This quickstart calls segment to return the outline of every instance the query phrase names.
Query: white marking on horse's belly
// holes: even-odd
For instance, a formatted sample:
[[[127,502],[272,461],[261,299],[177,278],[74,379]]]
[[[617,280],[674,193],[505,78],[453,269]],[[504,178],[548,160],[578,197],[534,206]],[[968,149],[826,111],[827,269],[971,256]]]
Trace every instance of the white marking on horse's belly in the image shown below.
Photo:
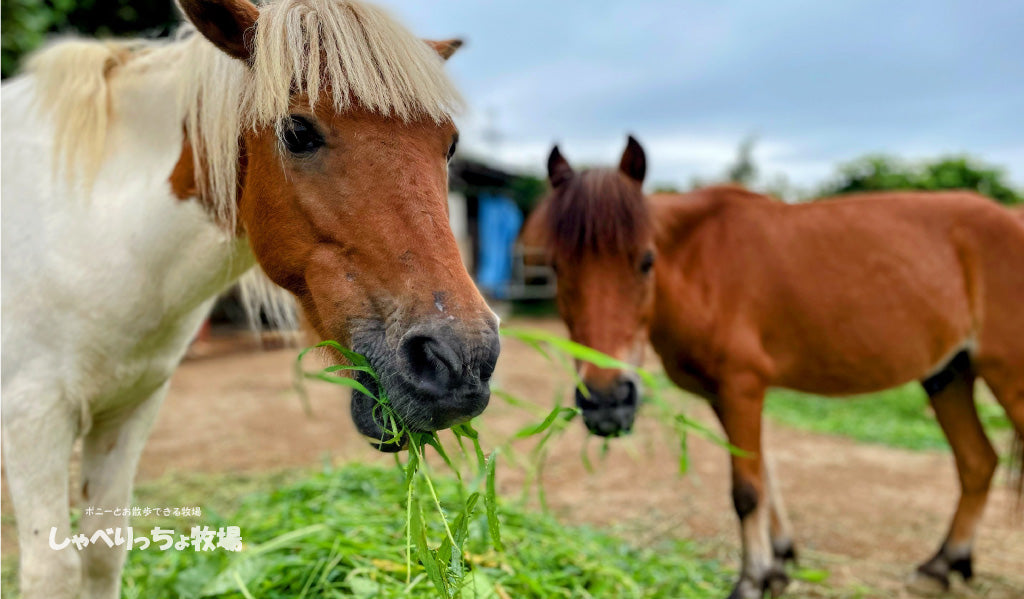
[[[946,368],[955,356],[962,351],[966,351],[968,355],[972,355],[976,349],[976,341],[973,337],[969,337],[960,343],[956,344],[952,349],[945,353],[941,359],[920,378],[923,380],[934,376]]]

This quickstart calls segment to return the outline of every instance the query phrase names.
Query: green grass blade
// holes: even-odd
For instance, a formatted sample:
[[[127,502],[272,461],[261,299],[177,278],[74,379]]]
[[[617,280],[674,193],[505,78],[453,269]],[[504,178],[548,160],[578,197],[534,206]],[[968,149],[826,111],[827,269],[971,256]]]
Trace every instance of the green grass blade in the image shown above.
[[[495,466],[498,453],[496,449],[487,459],[486,464],[486,475],[485,508],[488,527],[494,548],[500,552],[505,550],[501,539],[501,534],[497,503]]]
[[[543,421],[537,424],[528,426],[521,429],[515,433],[514,438],[521,439],[533,436],[543,432],[553,425],[559,416],[567,412],[575,414],[575,410],[571,408],[564,408],[560,406],[556,406],[547,416]]]
[[[303,373],[305,378],[317,380],[337,385],[348,387],[364,394],[372,398],[377,399],[376,395],[370,392],[363,384],[352,378],[339,376],[319,372],[315,373]]]

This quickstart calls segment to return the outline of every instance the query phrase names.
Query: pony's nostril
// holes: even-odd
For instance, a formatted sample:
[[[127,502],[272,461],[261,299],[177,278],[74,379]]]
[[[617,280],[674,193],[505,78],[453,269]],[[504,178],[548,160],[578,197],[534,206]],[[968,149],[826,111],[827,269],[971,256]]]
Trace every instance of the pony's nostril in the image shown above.
[[[466,402],[485,403],[488,396],[487,384],[494,370],[500,348],[497,334],[489,331],[481,338],[470,340],[445,325],[423,325],[408,333],[399,346],[402,379],[423,399],[453,403]]]
[[[440,395],[448,392],[458,378],[461,368],[459,359],[453,348],[439,339],[426,335],[416,335],[406,340],[403,344],[402,351],[408,366],[409,376],[413,379],[412,383],[436,395]]]
[[[636,406],[638,395],[636,386],[633,381],[626,379],[619,384],[616,390],[616,399],[619,405],[629,407]]]
[[[631,391],[630,392],[629,382],[623,381],[616,387],[615,392],[615,398],[618,403],[625,403],[629,396]]]

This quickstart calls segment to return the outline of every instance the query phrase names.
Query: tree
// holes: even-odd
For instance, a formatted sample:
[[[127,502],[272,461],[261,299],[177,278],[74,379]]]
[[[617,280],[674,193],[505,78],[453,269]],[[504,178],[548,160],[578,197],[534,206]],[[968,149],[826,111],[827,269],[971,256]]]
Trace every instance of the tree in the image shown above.
[[[868,191],[897,190],[923,190],[964,189],[976,191],[1006,205],[1024,203],[1024,195],[1021,191],[1013,189],[1007,181],[1003,170],[979,162],[964,156],[954,156],[918,163],[909,163],[887,155],[870,155],[840,166],[838,177],[823,187],[820,195],[825,196]]]
[[[737,151],[736,161],[726,169],[726,177],[727,181],[745,186],[749,186],[754,182],[758,175],[758,169],[753,157],[753,151],[757,141],[756,136],[750,135],[742,140]]]
[[[547,191],[547,179],[527,174],[526,174],[514,177],[509,185],[509,191],[517,205],[524,214],[527,214],[535,208],[540,202]]]

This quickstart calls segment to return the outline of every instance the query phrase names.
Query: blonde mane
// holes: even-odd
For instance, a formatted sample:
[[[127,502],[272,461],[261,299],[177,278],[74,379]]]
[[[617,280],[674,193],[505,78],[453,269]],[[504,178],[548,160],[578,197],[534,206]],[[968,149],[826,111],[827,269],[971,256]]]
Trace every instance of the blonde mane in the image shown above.
[[[378,7],[351,0],[276,0],[260,6],[251,66],[222,52],[186,23],[172,42],[64,40],[31,57],[27,70],[35,75],[40,108],[56,122],[55,156],[57,168],[89,189],[104,160],[110,120],[117,117],[111,82],[155,68],[177,68],[179,80],[179,109],[192,150],[198,192],[218,223],[235,232],[238,181],[239,139],[245,128],[280,127],[291,108],[294,93],[305,93],[311,105],[328,100],[340,112],[356,105],[406,121],[417,118],[447,121],[462,101],[444,71],[442,57]],[[253,318],[263,309],[275,320],[293,321],[282,300],[283,290],[269,284],[261,274],[242,277],[243,296]]]

